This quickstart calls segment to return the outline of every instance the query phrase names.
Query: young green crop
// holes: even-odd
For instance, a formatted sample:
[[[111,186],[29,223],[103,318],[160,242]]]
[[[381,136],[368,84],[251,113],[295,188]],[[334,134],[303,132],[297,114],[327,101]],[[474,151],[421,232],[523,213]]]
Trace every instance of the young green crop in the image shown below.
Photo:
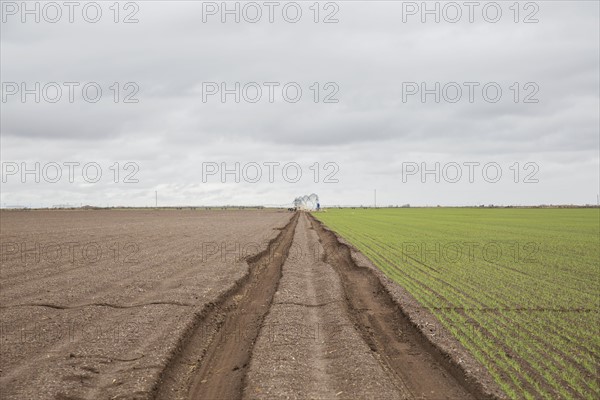
[[[389,276],[413,295],[425,308],[429,309],[488,370],[510,398],[542,398],[593,399],[600,398],[598,375],[600,355],[600,209],[534,209],[414,208],[410,209],[334,209],[314,214],[318,219],[347,239]]]

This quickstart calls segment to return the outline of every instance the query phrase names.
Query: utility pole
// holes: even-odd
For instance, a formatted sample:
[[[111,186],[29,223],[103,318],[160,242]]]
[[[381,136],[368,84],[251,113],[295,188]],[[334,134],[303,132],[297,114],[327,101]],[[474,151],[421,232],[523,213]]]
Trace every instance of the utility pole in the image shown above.
[[[376,193],[376,189],[374,189],[374,207],[377,208],[377,200]]]
[[[158,208],[157,201],[157,191],[155,191],[155,207]]]

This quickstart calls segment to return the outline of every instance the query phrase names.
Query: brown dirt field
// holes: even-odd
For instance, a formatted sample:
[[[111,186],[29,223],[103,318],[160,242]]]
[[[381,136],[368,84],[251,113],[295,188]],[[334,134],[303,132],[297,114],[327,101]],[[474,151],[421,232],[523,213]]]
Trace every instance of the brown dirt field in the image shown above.
[[[281,211],[234,211],[118,210],[70,211],[0,211],[1,268],[0,273],[0,399],[52,399],[151,398],[164,367],[175,352],[180,340],[206,306],[230,289],[249,272],[245,257],[263,250],[289,220],[292,213]],[[218,247],[226,242],[223,252]]]
[[[385,280],[375,267],[368,265],[353,249],[307,214],[272,210],[239,211],[99,210],[95,211],[1,211],[0,216],[2,259],[0,302],[0,398],[63,399],[253,399],[257,398],[316,399],[456,399],[495,398],[497,393],[487,380],[479,381],[465,369],[479,367],[467,357],[466,365],[457,365],[448,347],[456,348],[450,338],[435,345],[403,311],[415,306],[397,285]]]

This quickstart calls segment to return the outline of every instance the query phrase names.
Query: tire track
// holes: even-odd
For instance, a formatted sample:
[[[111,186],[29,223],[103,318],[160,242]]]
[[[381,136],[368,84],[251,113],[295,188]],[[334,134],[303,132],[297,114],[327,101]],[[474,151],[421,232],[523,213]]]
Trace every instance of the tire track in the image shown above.
[[[458,369],[449,363],[437,349],[432,346],[411,323],[380,282],[378,277],[366,268],[358,267],[354,262],[348,247],[340,243],[334,233],[327,230],[311,216],[312,227],[316,231],[325,250],[324,260],[334,267],[342,282],[346,301],[346,310],[356,329],[360,332],[363,339],[378,356],[380,363],[399,381],[409,388],[414,398],[425,399],[479,399],[490,398],[478,386],[469,382]]]
[[[283,266],[282,277],[271,308],[264,321],[263,327],[255,345],[244,389],[243,400],[273,399],[352,399],[375,398],[383,400],[414,399],[410,390],[382,367],[347,315],[342,284],[334,268],[318,257],[323,251],[315,231],[311,229],[308,217],[303,213],[300,217],[292,246],[301,250],[298,255],[291,253]]]
[[[266,250],[248,259],[249,273],[230,291],[225,294],[200,315],[195,325],[182,341],[179,351],[174,356],[163,372],[155,390],[155,399],[235,399],[241,397],[246,370],[251,356],[255,340],[259,333],[263,319],[269,309],[281,275],[281,268],[289,252],[299,215],[296,213],[289,222],[269,245]]]

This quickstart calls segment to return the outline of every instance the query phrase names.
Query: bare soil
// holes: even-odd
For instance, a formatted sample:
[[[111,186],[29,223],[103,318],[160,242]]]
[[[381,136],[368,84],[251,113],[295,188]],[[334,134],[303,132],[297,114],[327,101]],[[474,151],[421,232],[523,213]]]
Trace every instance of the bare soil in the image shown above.
[[[292,214],[286,211],[97,210],[91,211],[4,211],[0,211],[0,399],[76,399],[153,398],[163,372],[198,316],[249,274],[246,257],[264,250],[288,222]],[[60,244],[62,255],[56,249]]]

